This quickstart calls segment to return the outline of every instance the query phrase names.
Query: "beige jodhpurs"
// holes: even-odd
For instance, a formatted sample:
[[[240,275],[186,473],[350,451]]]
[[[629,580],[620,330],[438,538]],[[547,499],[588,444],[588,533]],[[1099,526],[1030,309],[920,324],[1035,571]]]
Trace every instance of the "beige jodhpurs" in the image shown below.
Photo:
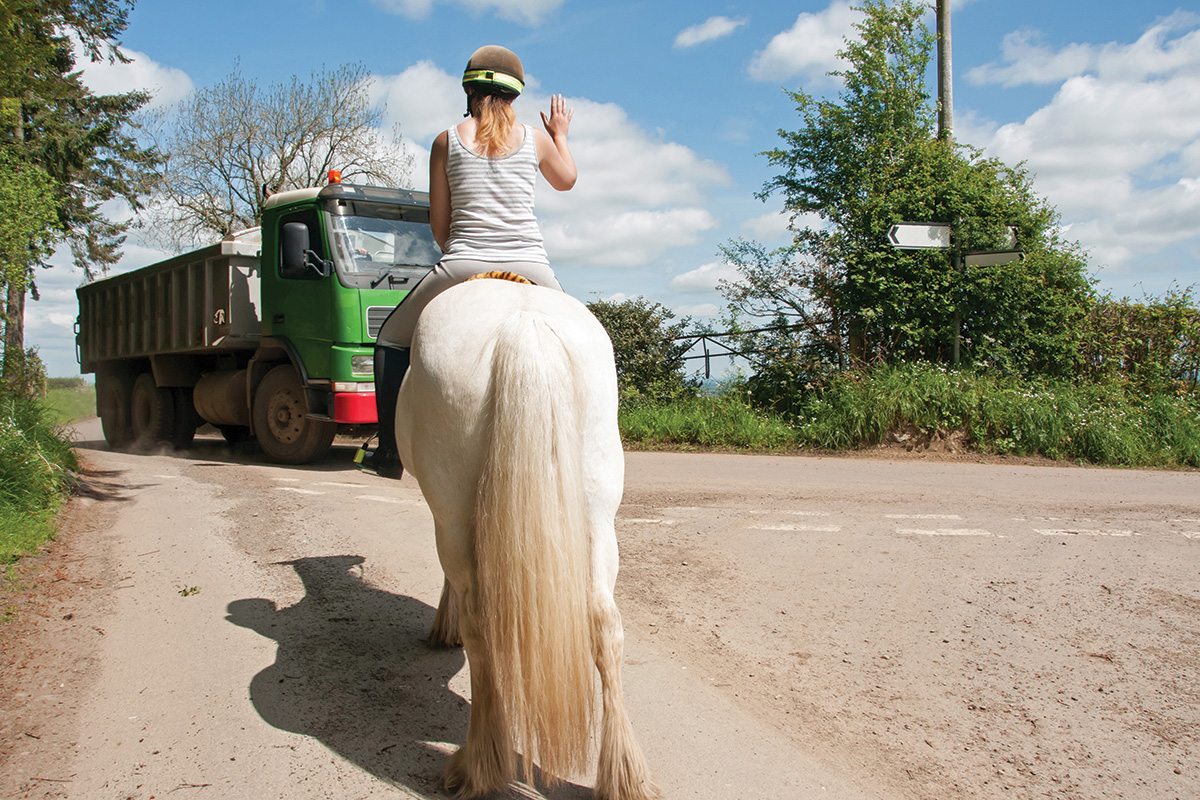
[[[549,265],[532,262],[488,262],[458,259],[443,259],[418,284],[390,314],[381,327],[377,340],[378,346],[407,348],[411,346],[412,338],[418,316],[427,304],[441,292],[478,274],[493,271],[505,271],[514,273],[526,278],[537,285],[562,291],[561,287]]]

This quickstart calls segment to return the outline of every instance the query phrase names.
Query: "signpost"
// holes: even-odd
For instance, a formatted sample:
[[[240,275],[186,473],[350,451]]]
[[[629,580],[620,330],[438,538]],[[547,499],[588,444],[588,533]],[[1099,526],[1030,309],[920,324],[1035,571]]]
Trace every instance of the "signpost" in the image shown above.
[[[893,246],[898,249],[950,249],[950,228],[949,224],[931,223],[917,223],[903,222],[893,224],[888,232],[888,239]]]
[[[950,225],[941,223],[925,223],[904,222],[893,224],[888,231],[888,241],[897,249],[950,249]],[[952,268],[998,266],[1018,262],[1024,259],[1024,252],[1016,249],[1017,230],[1009,225],[1007,229],[1009,249],[993,252],[976,252],[963,254],[952,258]],[[959,364],[961,329],[961,313],[955,310],[953,349],[953,364]],[[940,13],[944,4],[938,4]]]
[[[969,253],[965,255],[965,265],[983,267],[1004,265],[1024,260],[1025,252],[1017,250],[1005,250],[1007,251]]]

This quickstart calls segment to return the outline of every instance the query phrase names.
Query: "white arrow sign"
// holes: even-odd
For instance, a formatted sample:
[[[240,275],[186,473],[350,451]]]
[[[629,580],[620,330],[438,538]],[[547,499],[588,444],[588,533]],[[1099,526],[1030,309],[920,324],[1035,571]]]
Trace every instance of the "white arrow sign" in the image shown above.
[[[965,265],[970,266],[997,266],[1022,261],[1025,255],[1023,251],[1001,251],[993,252],[970,253],[965,255]]]
[[[888,239],[893,246],[898,249],[948,249],[950,245],[950,226],[945,224],[931,223],[898,223],[892,225],[888,233]]]

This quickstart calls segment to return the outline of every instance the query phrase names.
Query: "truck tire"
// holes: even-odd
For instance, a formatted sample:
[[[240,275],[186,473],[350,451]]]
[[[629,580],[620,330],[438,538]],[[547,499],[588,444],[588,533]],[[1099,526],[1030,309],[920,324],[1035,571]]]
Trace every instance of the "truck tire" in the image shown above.
[[[182,449],[190,446],[194,438],[196,431],[202,421],[196,412],[192,399],[192,389],[188,387],[177,387],[171,390],[173,398],[173,423],[169,438],[170,443],[177,449]]]
[[[130,425],[135,448],[145,449],[171,438],[174,419],[174,399],[170,388],[158,388],[151,373],[142,373],[134,380],[130,401]]]
[[[304,464],[317,460],[329,450],[337,430],[336,423],[306,418],[308,407],[304,388],[291,365],[282,365],[274,368],[267,373],[254,395],[252,411],[255,435],[264,452],[275,461],[288,464]]]
[[[128,445],[132,438],[130,422],[130,403],[131,385],[126,377],[107,374],[97,376],[97,407],[105,440],[111,449],[119,449]]]

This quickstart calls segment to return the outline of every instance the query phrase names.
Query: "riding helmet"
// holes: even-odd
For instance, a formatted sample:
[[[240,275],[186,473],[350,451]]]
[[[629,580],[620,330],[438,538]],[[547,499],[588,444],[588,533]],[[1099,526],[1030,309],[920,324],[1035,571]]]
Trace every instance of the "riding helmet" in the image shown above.
[[[462,83],[465,89],[471,87],[490,87],[514,95],[520,95],[524,87],[524,75],[521,61],[510,49],[496,45],[487,45],[476,50],[469,60],[463,75]]]

